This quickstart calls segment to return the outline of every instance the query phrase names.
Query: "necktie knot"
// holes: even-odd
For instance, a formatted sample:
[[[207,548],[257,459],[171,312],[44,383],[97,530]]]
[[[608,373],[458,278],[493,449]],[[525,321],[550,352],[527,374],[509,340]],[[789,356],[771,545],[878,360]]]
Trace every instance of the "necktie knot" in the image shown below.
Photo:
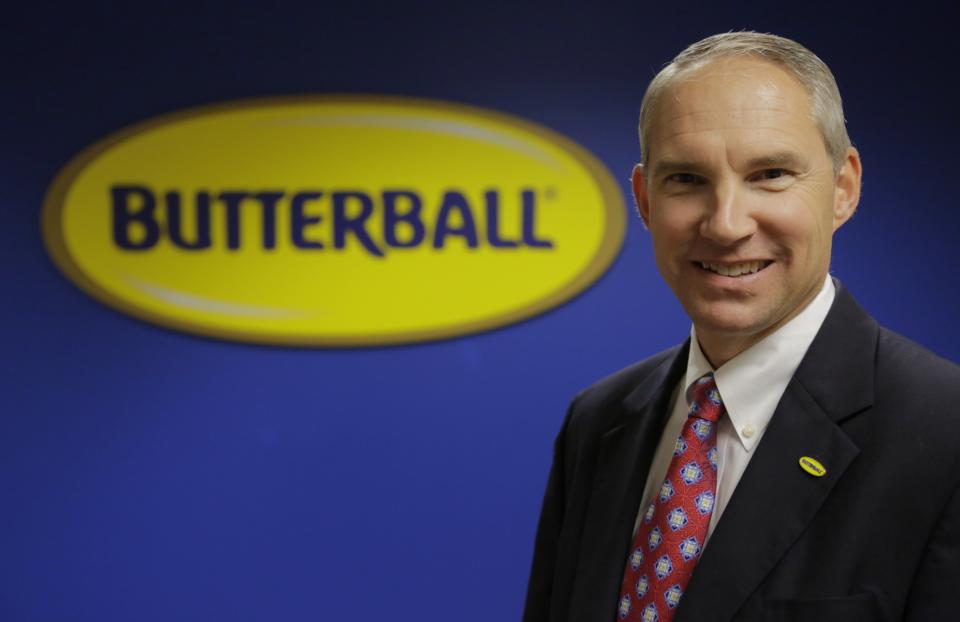
[[[690,404],[690,410],[689,415],[713,422],[718,421],[724,412],[724,406],[714,378],[713,373],[708,373],[692,383],[688,390],[688,400]]]

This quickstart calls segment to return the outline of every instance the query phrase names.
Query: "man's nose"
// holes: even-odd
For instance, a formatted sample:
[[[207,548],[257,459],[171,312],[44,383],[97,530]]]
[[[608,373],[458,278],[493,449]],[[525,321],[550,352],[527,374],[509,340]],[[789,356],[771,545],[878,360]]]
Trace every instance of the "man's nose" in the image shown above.
[[[716,185],[707,206],[707,211],[701,223],[700,231],[701,235],[721,245],[728,246],[749,237],[755,233],[757,227],[750,206],[749,198],[738,188],[735,182],[725,181]]]

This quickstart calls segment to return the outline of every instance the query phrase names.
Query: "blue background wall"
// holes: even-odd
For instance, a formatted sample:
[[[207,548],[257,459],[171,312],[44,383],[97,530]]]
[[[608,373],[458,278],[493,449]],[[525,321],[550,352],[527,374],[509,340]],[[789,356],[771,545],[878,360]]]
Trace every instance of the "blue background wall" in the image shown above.
[[[598,155],[623,183],[638,155],[634,126],[647,79],[687,43],[718,31],[748,28],[788,35],[808,45],[833,67],[845,97],[850,133],[863,155],[866,185],[859,215],[838,234],[833,270],[879,320],[953,360],[960,359],[955,245],[960,227],[955,185],[960,168],[955,59],[960,51],[953,15],[914,3],[890,9],[855,3],[669,6],[627,1],[589,8],[574,3],[432,4],[416,2],[262,6],[159,3],[134,8],[118,3],[70,3],[5,10],[0,51],[3,60],[0,234],[3,285],[0,389],[0,620],[343,620],[372,617],[396,620],[511,620],[519,617],[551,443],[571,394],[595,379],[685,338],[689,323],[654,269],[648,236],[633,216],[623,252],[609,273],[581,297],[535,319],[484,334],[407,347],[321,350],[256,347],[180,335],[119,314],[88,298],[57,272],[42,247],[39,224],[41,199],[54,174],[73,154],[112,130],[181,107],[254,96],[339,92],[425,96],[494,108],[525,117],[566,134]]]

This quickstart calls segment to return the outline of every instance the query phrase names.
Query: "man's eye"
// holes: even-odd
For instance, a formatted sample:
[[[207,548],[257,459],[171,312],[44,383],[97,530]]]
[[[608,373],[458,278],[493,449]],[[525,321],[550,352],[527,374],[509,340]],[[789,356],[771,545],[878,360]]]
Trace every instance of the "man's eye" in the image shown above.
[[[776,191],[785,190],[790,187],[796,179],[796,175],[793,171],[782,168],[770,168],[758,171],[752,174],[747,181],[755,185],[760,189],[768,191]]]
[[[697,175],[689,173],[677,173],[669,175],[666,179],[667,182],[689,185],[693,185],[700,184],[704,182],[703,178]]]
[[[759,181],[770,180],[775,180],[787,177],[791,174],[788,170],[780,168],[773,168],[771,169],[765,169],[754,175],[754,179]]]

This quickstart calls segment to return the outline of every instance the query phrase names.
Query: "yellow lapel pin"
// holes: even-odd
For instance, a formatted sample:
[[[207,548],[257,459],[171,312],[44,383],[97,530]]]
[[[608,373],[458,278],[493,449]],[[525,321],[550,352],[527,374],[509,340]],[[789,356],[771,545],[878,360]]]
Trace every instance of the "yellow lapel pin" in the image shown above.
[[[799,459],[799,466],[806,472],[816,477],[823,477],[826,473],[826,468],[817,460],[808,456],[804,456]]]

